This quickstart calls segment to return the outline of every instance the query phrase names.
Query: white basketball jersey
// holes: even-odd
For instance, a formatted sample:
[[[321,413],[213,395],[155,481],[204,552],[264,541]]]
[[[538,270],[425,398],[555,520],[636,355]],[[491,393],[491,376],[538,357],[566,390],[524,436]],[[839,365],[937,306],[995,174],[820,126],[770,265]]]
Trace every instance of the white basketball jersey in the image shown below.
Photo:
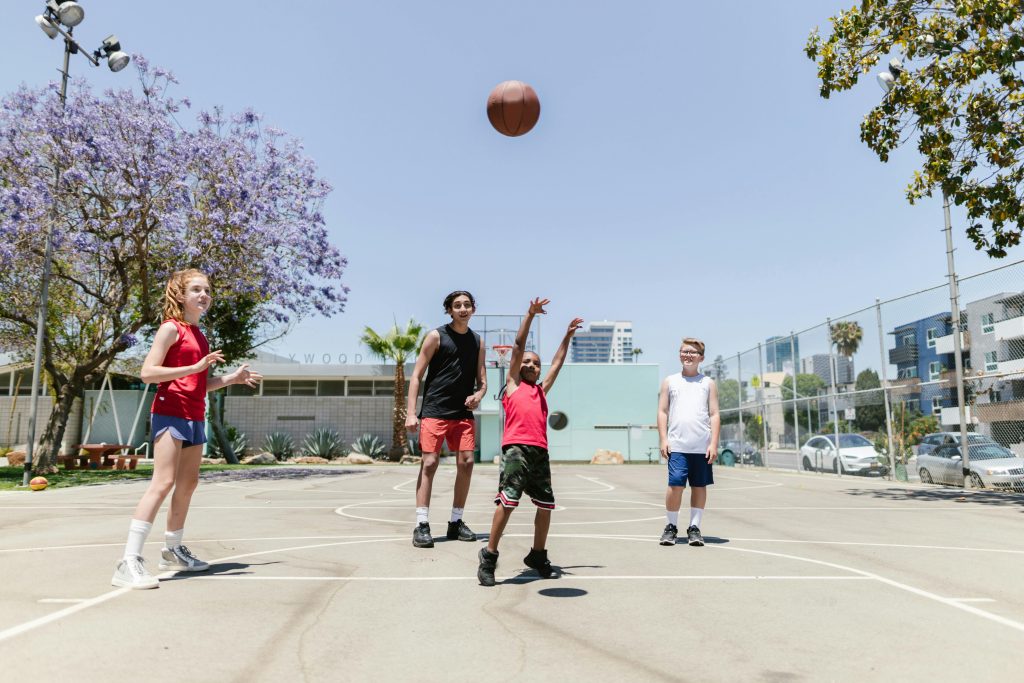
[[[699,373],[692,377],[686,377],[680,372],[668,377],[668,443],[671,452],[690,453],[705,453],[710,442],[711,434],[709,409],[710,379]]]

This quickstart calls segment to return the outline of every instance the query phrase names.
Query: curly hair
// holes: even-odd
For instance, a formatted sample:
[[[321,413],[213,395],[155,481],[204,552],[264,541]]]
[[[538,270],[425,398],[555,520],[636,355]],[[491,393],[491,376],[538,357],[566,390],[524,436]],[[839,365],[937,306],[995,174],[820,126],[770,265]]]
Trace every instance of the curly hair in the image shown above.
[[[202,278],[209,281],[208,275],[197,269],[185,269],[173,273],[166,286],[163,305],[163,320],[173,319],[185,323],[183,308],[187,283],[194,278]]]

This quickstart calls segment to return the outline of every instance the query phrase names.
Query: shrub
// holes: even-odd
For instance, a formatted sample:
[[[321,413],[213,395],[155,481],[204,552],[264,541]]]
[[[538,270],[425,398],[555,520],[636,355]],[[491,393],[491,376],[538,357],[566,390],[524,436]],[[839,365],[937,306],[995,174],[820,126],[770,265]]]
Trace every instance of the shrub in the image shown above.
[[[239,432],[234,426],[227,426],[226,430],[228,439],[236,456],[241,459],[245,454],[248,448],[247,438],[245,434]],[[214,437],[209,440],[207,452],[209,458],[224,458],[218,440]]]
[[[332,459],[346,454],[340,436],[334,431],[328,428],[320,428],[307,435],[303,443],[302,450],[304,454],[312,456],[322,457],[328,459]]]
[[[286,460],[294,455],[294,443],[291,435],[284,432],[274,432],[266,435],[263,446],[263,450],[272,453],[278,461]]]
[[[352,452],[368,456],[376,460],[387,458],[387,449],[382,439],[369,433],[365,433],[358,438],[351,446]]]

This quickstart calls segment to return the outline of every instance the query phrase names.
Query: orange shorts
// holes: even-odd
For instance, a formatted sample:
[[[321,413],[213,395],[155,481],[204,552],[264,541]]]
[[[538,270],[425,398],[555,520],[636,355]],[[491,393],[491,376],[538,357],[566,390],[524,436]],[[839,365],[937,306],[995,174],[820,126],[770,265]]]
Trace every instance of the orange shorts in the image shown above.
[[[454,419],[422,418],[420,424],[420,446],[423,453],[440,453],[442,444],[446,442],[451,452],[473,451],[475,447],[475,428],[473,419]]]

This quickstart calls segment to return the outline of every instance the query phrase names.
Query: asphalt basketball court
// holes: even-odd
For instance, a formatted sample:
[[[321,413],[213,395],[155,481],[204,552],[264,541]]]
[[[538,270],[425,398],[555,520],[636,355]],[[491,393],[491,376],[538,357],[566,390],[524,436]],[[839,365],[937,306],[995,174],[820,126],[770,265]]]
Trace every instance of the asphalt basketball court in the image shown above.
[[[1024,649],[1024,496],[923,487],[863,478],[718,467],[704,523],[705,548],[658,546],[663,517],[664,466],[554,466],[557,503],[548,547],[559,578],[541,580],[521,563],[532,538],[532,506],[525,502],[513,516],[501,546],[497,587],[481,588],[475,579],[477,543],[444,541],[455,468],[443,466],[436,477],[431,518],[436,548],[411,547],[416,469],[405,465],[339,470],[328,476],[202,482],[193,500],[184,542],[214,566],[206,574],[163,575],[158,591],[115,589],[108,583],[144,482],[0,495],[0,566],[4,567],[0,600],[0,656],[5,680],[290,681],[569,681],[1008,680],[1018,677]],[[498,468],[478,464],[465,519],[482,537],[488,531]],[[146,548],[147,564],[155,571],[162,535],[162,513]]]

